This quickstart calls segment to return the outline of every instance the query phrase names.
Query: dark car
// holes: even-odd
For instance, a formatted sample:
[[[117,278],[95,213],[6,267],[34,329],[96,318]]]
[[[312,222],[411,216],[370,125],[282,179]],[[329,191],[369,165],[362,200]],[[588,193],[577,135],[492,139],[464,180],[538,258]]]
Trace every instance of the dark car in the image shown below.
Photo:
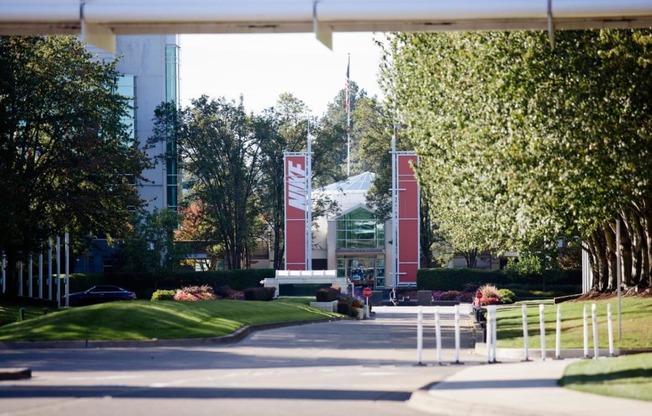
[[[113,285],[98,285],[90,288],[85,291],[73,293],[69,294],[69,306],[81,306],[114,301],[123,300],[132,300],[136,299],[135,293]]]

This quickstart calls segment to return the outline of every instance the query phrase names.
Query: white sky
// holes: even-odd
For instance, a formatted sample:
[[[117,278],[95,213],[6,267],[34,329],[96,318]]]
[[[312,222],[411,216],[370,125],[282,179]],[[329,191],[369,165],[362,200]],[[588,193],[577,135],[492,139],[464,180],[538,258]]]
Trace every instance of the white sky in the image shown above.
[[[180,77],[181,101],[183,106],[189,105],[191,99],[205,94],[213,98],[223,96],[229,99],[237,99],[243,94],[246,111],[259,113],[265,108],[273,106],[281,93],[289,92],[305,102],[315,115],[321,116],[329,103],[345,85],[347,60],[347,54],[351,54],[350,78],[371,95],[382,96],[377,80],[381,53],[380,48],[374,44],[373,39],[382,37],[382,34],[364,33],[334,33],[333,38],[333,51],[316,40],[314,33],[298,34],[181,35],[180,40]]]

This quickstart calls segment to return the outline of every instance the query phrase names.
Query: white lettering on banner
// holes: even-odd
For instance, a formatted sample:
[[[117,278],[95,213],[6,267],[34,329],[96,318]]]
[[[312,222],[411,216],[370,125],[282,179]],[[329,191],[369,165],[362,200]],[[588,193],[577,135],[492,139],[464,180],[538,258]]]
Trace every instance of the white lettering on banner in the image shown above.
[[[295,165],[292,161],[289,161],[288,170],[289,177],[288,182],[288,191],[289,205],[300,210],[305,211],[306,209],[306,194],[307,190],[306,175],[305,169],[299,164]]]

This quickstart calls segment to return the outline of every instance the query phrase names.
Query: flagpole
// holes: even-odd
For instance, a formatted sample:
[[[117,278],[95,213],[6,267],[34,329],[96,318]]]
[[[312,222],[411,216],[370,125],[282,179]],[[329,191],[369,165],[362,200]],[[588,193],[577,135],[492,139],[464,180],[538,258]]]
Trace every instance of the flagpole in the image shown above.
[[[346,104],[347,126],[347,178],[350,177],[350,75],[349,71],[350,67],[350,52],[348,56],[346,78]]]

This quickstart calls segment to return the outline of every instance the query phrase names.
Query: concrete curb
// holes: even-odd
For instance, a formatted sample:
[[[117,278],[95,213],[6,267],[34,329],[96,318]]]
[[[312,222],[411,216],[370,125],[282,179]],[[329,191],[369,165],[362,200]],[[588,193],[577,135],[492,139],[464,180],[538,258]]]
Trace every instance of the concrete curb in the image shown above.
[[[496,348],[496,359],[499,360],[519,361],[524,359],[525,355],[523,348]],[[593,348],[589,348],[589,356],[585,358],[583,349],[560,349],[560,359],[587,358],[593,358],[594,354]],[[530,360],[535,359],[540,360],[542,355],[540,348],[528,348],[528,357]],[[482,356],[487,356],[487,344],[476,342],[475,349],[475,354]],[[550,360],[555,359],[555,349],[546,349],[546,359]],[[599,349],[599,358],[610,357],[608,349]],[[614,349],[614,356],[622,355],[621,351],[618,349]]]
[[[255,331],[317,323],[329,322],[348,318],[344,317],[342,318],[328,318],[316,320],[272,323],[268,324],[252,325],[248,325],[241,328],[230,334],[218,337],[179,339],[122,340],[89,340],[67,341],[8,341],[0,342],[0,350],[5,349],[41,349],[50,348],[73,349],[98,348],[142,348],[187,346],[220,345],[235,343],[240,341]]]

